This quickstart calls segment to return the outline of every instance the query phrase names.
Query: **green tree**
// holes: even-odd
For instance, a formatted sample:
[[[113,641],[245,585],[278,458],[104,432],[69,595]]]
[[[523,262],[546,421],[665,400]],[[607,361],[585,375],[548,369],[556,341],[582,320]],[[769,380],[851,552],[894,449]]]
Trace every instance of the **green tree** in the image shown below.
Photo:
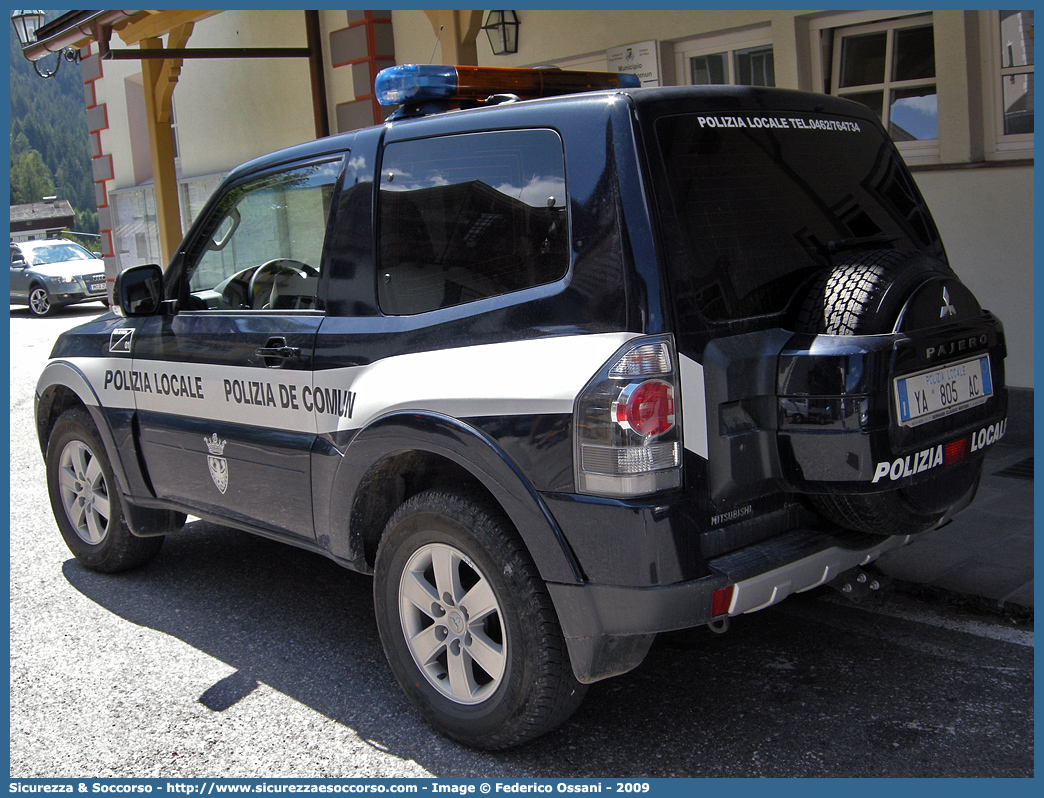
[[[28,140],[24,133],[21,131],[21,127],[17,120],[12,120],[11,152],[12,160],[16,157],[28,151],[30,148]]]
[[[10,204],[14,205],[40,202],[44,196],[53,196],[55,188],[50,171],[44,163],[39,152],[31,149],[21,153],[14,158],[11,165],[11,200]]]
[[[98,233],[98,215],[95,211],[85,210],[76,212],[76,230],[81,232],[92,233]],[[92,251],[99,248],[96,246],[91,246]],[[97,242],[97,239],[91,238],[92,241]]]
[[[96,212],[96,194],[94,185],[81,70],[76,64],[65,62],[54,79],[42,80],[36,75],[31,64],[23,56],[12,26],[9,26],[10,52],[11,202],[38,202],[43,195],[54,195],[69,201],[78,214]],[[41,160],[51,187],[40,176],[40,165],[35,159]],[[46,58],[44,69],[54,68],[54,56]],[[25,154],[34,150],[37,159],[24,158]],[[50,11],[47,18],[52,19],[61,12]]]

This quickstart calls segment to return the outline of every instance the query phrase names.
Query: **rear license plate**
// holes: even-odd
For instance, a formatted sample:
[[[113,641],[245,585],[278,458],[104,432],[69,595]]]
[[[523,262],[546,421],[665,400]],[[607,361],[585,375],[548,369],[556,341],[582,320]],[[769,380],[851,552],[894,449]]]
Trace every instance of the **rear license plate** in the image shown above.
[[[984,403],[993,393],[989,356],[982,356],[939,368],[895,379],[895,392],[900,423],[905,426],[916,426]]]

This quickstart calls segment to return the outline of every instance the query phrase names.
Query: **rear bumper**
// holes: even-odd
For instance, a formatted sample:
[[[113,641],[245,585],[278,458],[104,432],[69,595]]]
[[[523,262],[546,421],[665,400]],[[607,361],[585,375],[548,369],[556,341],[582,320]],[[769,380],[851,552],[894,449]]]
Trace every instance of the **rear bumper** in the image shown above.
[[[559,617],[575,675],[580,682],[589,683],[631,670],[642,661],[656,633],[699,626],[715,620],[711,610],[712,594],[720,588],[735,584],[729,617],[766,608],[793,594],[823,585],[849,569],[872,562],[883,553],[908,543],[909,536],[864,539],[862,544],[850,544],[843,539],[811,530],[796,530],[710,560],[711,574],[703,578],[667,586],[638,588],[592,584],[548,584]]]
[[[728,577],[735,587],[728,615],[734,616],[767,608],[794,593],[802,592],[825,584],[849,569],[868,564],[885,552],[909,543],[911,536],[894,536],[880,539],[880,542],[865,548],[851,549],[835,545],[822,548],[816,543],[817,532],[795,531],[765,545],[755,546],[725,555],[711,562],[711,566]],[[794,559],[777,564],[780,559],[787,560],[787,551]]]

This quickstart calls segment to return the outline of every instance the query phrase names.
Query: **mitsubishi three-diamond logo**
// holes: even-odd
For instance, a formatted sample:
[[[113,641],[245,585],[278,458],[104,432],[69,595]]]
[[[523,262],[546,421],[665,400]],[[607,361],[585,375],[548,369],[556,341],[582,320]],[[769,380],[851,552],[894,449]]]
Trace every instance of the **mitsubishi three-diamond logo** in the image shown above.
[[[956,316],[957,312],[955,306],[951,303],[947,287],[943,286],[943,305],[940,312],[940,318],[944,318],[948,316]]]

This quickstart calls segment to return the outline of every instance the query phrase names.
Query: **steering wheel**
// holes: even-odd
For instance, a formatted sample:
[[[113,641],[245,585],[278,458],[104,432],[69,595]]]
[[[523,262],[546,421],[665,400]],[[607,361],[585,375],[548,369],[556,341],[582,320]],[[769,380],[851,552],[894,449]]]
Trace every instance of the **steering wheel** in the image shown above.
[[[250,279],[248,290],[248,301],[251,308],[263,307],[271,298],[272,290],[275,284],[275,279],[278,274],[289,274],[296,275],[304,279],[311,277],[318,277],[319,273],[316,269],[302,262],[285,258],[276,258],[263,263],[255,270]],[[257,291],[263,292],[267,287],[268,293],[264,297],[264,302],[259,303]]]

